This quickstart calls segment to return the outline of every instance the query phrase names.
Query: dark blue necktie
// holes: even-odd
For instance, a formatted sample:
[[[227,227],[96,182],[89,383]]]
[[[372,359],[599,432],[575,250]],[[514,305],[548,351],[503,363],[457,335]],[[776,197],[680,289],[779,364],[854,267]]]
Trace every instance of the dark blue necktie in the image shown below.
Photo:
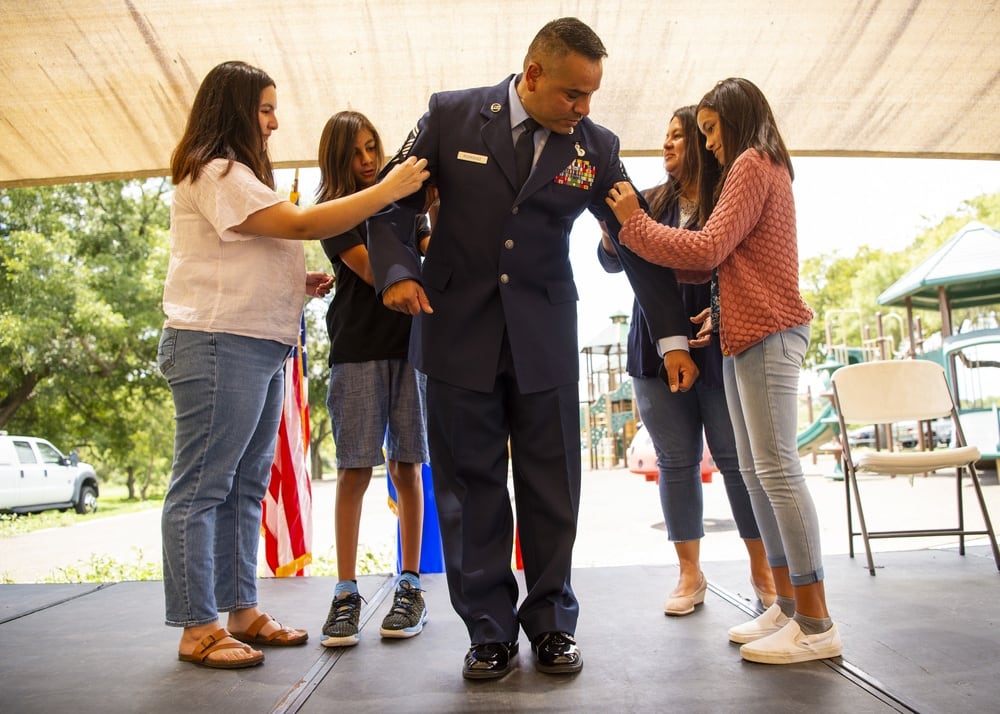
[[[540,126],[537,122],[529,117],[520,124],[524,129],[521,135],[519,136],[515,145],[515,154],[517,173],[517,177],[518,189],[523,185],[531,171],[534,154],[534,136],[535,130]]]

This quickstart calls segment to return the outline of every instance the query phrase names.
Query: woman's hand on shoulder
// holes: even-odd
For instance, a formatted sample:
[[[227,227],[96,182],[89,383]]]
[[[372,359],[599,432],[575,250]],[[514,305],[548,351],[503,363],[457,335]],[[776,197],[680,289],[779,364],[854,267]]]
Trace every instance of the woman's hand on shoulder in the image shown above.
[[[386,193],[390,203],[410,195],[417,191],[430,176],[429,172],[426,170],[427,160],[410,156],[402,162],[393,167],[390,171],[378,184]]]

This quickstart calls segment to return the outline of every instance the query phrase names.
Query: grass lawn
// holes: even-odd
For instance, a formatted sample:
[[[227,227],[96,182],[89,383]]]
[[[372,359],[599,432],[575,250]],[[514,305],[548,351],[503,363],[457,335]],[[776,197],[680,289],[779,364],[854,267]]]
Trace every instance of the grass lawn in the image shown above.
[[[71,508],[64,512],[53,510],[29,514],[0,514],[0,538],[14,536],[44,529],[62,527],[91,520],[161,507],[163,497],[142,501],[127,499],[127,488],[123,485],[115,485],[101,484],[97,509],[94,513],[82,515],[77,513]]]

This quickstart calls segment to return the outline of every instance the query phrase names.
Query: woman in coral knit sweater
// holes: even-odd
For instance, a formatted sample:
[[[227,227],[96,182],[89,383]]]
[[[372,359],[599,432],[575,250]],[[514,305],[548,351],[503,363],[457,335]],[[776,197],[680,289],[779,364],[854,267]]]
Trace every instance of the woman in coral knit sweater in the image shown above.
[[[668,537],[675,550],[679,568],[677,585],[664,602],[664,615],[685,616],[695,612],[695,606],[704,602],[708,582],[701,569],[700,546],[704,535],[701,463],[704,443],[708,444],[722,478],[739,535],[744,540],[749,556],[752,587],[766,609],[776,601],[773,579],[746,485],[739,468],[736,441],[727,406],[723,377],[723,357],[717,336],[710,328],[693,340],[691,354],[700,372],[692,390],[671,392],[658,376],[663,360],[650,335],[644,313],[635,300],[628,337],[627,370],[632,379],[635,404],[655,449],[658,472],[658,489]],[[698,225],[699,161],[717,177],[722,169],[712,155],[699,156],[706,148],[697,126],[695,105],[688,105],[673,111],[662,147],[667,181],[644,192],[651,216],[662,224],[690,228]],[[700,324],[709,313],[711,283],[680,285],[682,301],[693,322]],[[622,271],[615,244],[603,230],[597,258],[607,272]]]
[[[699,102],[696,120],[710,150],[724,169],[715,185],[700,185],[701,232],[666,227],[644,214],[630,184],[618,182],[606,199],[622,225],[620,241],[646,260],[674,268],[680,281],[706,282],[717,267],[719,310],[717,318],[724,359],[725,391],[736,436],[741,471],[746,482],[778,592],[777,602],[756,619],[729,629],[730,640],[741,643],[742,658],[760,663],[783,664],[840,656],[842,641],[826,607],[818,519],[806,484],[796,446],[799,371],[809,342],[809,324],[813,315],[798,291],[798,263],[791,161],[765,96],[746,79],[733,78],[721,81]],[[706,171],[700,181],[711,183]]]

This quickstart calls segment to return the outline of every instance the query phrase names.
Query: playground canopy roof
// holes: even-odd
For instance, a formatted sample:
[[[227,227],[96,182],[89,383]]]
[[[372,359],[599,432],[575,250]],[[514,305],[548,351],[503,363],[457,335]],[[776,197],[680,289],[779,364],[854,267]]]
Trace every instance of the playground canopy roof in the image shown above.
[[[944,310],[940,303],[940,292],[943,288],[951,309],[1000,303],[1000,231],[974,221],[962,228],[934,253],[904,275],[877,298],[879,305],[905,305],[909,299],[913,308],[929,310]]]
[[[491,84],[520,69],[528,41],[545,21],[565,14],[578,16],[599,32],[609,51],[601,90],[594,98],[591,117],[620,133],[624,155],[657,154],[671,109],[697,100],[719,79],[737,75],[751,78],[768,96],[790,149],[799,155],[873,155],[1000,159],[1000,51],[1000,0],[855,0],[851,2],[752,0],[632,0],[628,2],[536,0],[422,2],[417,0],[298,0],[294,2],[210,0],[6,0],[0,4],[4,41],[0,46],[0,187],[165,174],[199,83],[210,68],[224,60],[243,59],[264,69],[277,81],[281,127],[269,146],[278,167],[314,165],[321,128],[331,113],[348,107],[366,112],[379,128],[390,152],[402,142],[434,91]]]
[[[603,354],[620,353],[624,352],[628,341],[629,325],[629,315],[619,312],[611,316],[611,323],[590,339],[581,351],[596,354]]]

